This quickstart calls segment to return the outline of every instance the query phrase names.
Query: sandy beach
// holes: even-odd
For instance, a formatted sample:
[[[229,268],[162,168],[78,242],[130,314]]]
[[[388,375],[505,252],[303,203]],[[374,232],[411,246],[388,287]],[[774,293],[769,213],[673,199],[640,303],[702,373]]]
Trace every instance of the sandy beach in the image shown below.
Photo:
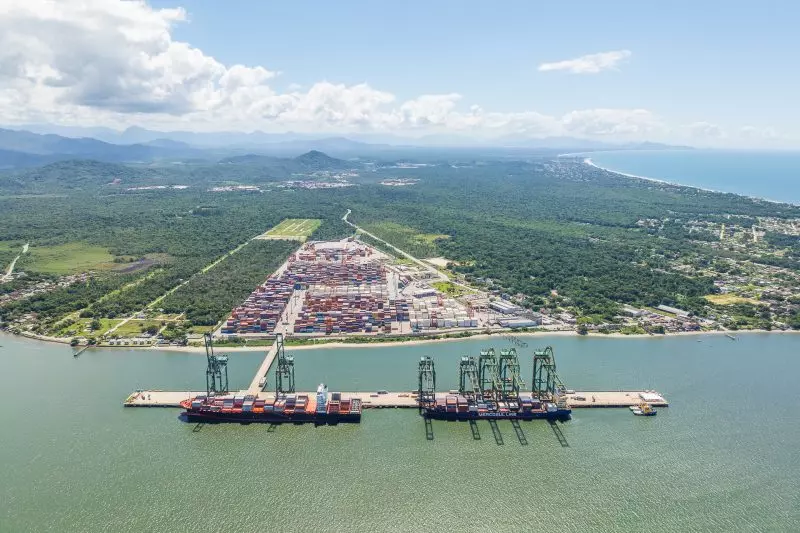
[[[290,352],[329,348],[375,349],[385,347],[409,346],[453,342],[477,339],[497,339],[502,342],[508,342],[511,337],[518,339],[536,337],[541,338],[576,337],[596,339],[664,339],[674,337],[690,336],[723,335],[727,334],[736,336],[744,334],[798,334],[800,331],[780,331],[748,330],[746,331],[701,331],[651,335],[628,335],[617,333],[604,334],[598,333],[590,333],[582,336],[573,331],[535,332],[514,333],[510,332],[499,332],[491,334],[478,334],[467,337],[436,339],[418,339],[407,341],[394,341],[367,343],[348,343],[345,338],[340,342],[329,342],[312,345],[287,345],[286,350]],[[191,346],[170,346],[136,347],[126,346],[125,350],[155,350],[160,351],[205,354],[205,347]],[[223,346],[215,346],[215,350],[221,353],[252,352],[266,352],[269,346],[235,346],[229,347]],[[119,347],[100,347],[112,349]]]

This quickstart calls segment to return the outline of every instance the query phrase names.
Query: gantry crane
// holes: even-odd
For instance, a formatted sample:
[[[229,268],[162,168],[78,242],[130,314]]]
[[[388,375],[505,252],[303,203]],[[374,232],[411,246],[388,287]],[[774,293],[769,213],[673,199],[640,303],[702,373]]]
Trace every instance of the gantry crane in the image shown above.
[[[534,355],[533,382],[533,394],[541,399],[553,401],[560,405],[566,402],[566,396],[563,394],[566,389],[556,372],[556,364],[552,347],[548,346],[543,350],[535,350]]]
[[[478,373],[478,366],[474,357],[470,356],[465,356],[461,358],[459,366],[459,393],[471,400],[475,400],[477,395],[481,394],[480,380]]]
[[[479,380],[481,395],[484,400],[498,400],[499,393],[502,389],[502,387],[498,373],[497,359],[494,348],[490,348],[486,350],[481,350],[478,360],[478,366]]]
[[[295,386],[294,363],[293,357],[285,354],[282,334],[276,334],[277,354],[277,363],[275,375],[276,385],[276,397],[285,394],[290,394],[295,392]]]
[[[501,395],[504,400],[518,400],[520,391],[525,385],[521,377],[519,359],[515,348],[501,350],[499,357],[499,372],[501,383]]]
[[[227,368],[228,356],[224,355],[217,355],[214,353],[211,333],[204,333],[205,348],[207,357],[206,382],[207,385],[206,390],[208,396],[227,393],[229,389]]]
[[[434,361],[428,356],[423,356],[420,360],[418,368],[418,378],[419,382],[418,389],[418,402],[420,413],[424,407],[432,407],[435,403],[436,375]]]

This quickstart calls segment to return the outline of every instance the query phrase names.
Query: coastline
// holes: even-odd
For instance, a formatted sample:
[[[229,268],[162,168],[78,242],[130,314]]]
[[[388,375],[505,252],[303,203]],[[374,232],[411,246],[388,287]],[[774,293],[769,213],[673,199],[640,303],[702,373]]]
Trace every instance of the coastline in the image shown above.
[[[583,158],[583,163],[600,170],[619,175],[625,177],[639,179],[656,183],[679,187],[684,187],[712,193],[723,194],[737,194],[689,185],[682,184],[661,179],[632,174],[619,171],[597,165],[590,157]],[[748,198],[757,199],[757,198],[748,197]],[[772,202],[776,204],[780,202]]]
[[[328,348],[375,348],[409,346],[495,338],[499,339],[540,337],[544,338],[561,337],[575,337],[591,339],[665,339],[675,337],[687,337],[731,335],[736,336],[744,334],[800,334],[800,330],[770,331],[762,330],[715,331],[696,331],[648,335],[650,334],[592,333],[582,335],[574,331],[521,332],[499,331],[491,334],[481,333],[466,337],[377,342],[365,343],[352,343],[343,338],[341,342],[330,342],[292,346],[291,344],[286,346],[287,351],[313,350]],[[126,346],[122,347],[110,346],[98,346],[95,348],[115,350],[154,351],[205,354],[205,348],[201,346]],[[267,350],[269,346],[216,346],[216,351],[233,353],[240,352],[258,352]],[[0,338],[5,335],[45,342],[55,342],[69,346],[68,342],[64,342],[53,338],[42,338],[25,335],[16,335],[0,331]]]
[[[596,169],[601,170],[624,177],[643,180],[660,184],[691,189],[718,194],[730,194],[748,199],[752,201],[763,202],[780,205],[786,205],[795,206],[800,205],[789,202],[774,200],[768,198],[749,195],[735,192],[718,190],[701,187],[694,185],[683,184],[672,181],[633,174],[620,171],[601,166],[595,163],[591,157],[586,157],[587,153],[578,153],[576,154],[561,154],[556,157],[583,157],[583,163]]]

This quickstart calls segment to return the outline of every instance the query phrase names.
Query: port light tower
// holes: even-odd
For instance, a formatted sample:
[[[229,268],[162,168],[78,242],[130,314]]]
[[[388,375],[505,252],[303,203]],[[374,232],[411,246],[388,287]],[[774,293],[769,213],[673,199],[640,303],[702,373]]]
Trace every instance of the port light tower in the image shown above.
[[[206,382],[207,385],[206,390],[208,396],[227,393],[229,389],[227,368],[228,356],[224,355],[217,355],[214,353],[211,333],[204,333],[205,348],[207,357]]]
[[[295,392],[294,360],[292,356],[286,356],[284,349],[283,334],[276,334],[277,354],[277,364],[275,377],[276,381],[276,395],[286,394],[290,394]]]
[[[424,407],[432,407],[435,403],[436,375],[434,361],[428,356],[423,356],[420,360],[419,365],[418,379],[419,379],[418,396],[419,408],[421,412]]]

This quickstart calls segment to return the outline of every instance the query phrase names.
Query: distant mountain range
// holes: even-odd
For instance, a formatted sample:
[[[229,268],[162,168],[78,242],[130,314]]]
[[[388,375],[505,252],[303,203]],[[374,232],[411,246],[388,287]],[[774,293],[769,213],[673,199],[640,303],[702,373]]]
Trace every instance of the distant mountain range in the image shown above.
[[[119,190],[140,186],[165,186],[180,185],[203,186],[212,185],[230,179],[231,175],[223,165],[235,165],[244,167],[233,172],[247,184],[256,185],[292,179],[298,174],[305,174],[320,170],[341,170],[359,168],[360,164],[331,157],[322,152],[311,151],[293,158],[282,158],[254,154],[230,157],[219,161],[218,165],[211,165],[206,172],[196,173],[179,164],[166,173],[163,168],[140,165],[126,165],[87,159],[76,159],[54,162],[35,168],[20,169],[13,172],[0,173],[0,189],[30,193],[65,189],[78,190],[94,190],[98,189]]]
[[[69,159],[89,159],[119,163],[165,161],[219,161],[240,164],[255,164],[258,156],[275,157],[292,157],[309,152],[321,152],[342,158],[390,158],[435,155],[457,157],[522,157],[544,153],[623,149],[665,149],[688,148],[655,143],[616,144],[567,137],[533,138],[506,137],[481,142],[458,136],[430,136],[414,139],[385,135],[354,135],[350,138],[340,137],[316,137],[311,134],[254,132],[250,133],[230,132],[205,133],[185,132],[161,132],[132,127],[121,132],[105,128],[88,128],[45,126],[29,126],[32,131],[0,129],[0,169],[36,166]]]

